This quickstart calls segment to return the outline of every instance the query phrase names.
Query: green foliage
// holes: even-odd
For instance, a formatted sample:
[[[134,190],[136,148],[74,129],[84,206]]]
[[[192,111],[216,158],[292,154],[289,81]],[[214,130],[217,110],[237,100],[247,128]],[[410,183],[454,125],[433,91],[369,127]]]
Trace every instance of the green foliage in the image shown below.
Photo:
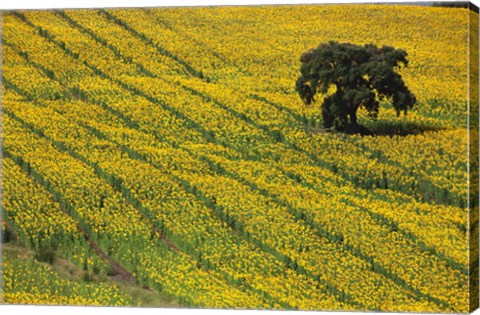
[[[362,106],[366,109],[371,117],[375,119],[378,114],[380,101],[390,101],[399,115],[402,110],[405,114],[412,108],[416,101],[415,97],[405,85],[401,76],[396,71],[402,66],[408,66],[407,53],[403,50],[387,46],[380,47],[370,44],[362,46],[346,43],[342,44],[332,41],[305,52],[301,57],[301,75],[296,82],[296,89],[304,103],[308,105],[315,101],[315,96],[317,92],[325,96],[322,106],[323,125],[328,128],[333,127],[338,130],[357,129],[357,122],[356,111]],[[332,95],[331,90],[335,90]]]
[[[6,229],[2,229],[1,234],[1,243],[7,243],[11,241],[13,237],[12,233],[11,232],[8,228],[4,228]]]
[[[38,250],[38,251],[35,255],[35,259],[41,262],[45,262],[51,264],[52,264],[55,262],[56,258],[56,254],[55,250],[51,247],[42,247],[42,248]]]
[[[95,282],[95,280],[93,276],[93,275],[88,272],[85,272],[82,276],[82,278],[83,282],[87,283],[91,283]]]

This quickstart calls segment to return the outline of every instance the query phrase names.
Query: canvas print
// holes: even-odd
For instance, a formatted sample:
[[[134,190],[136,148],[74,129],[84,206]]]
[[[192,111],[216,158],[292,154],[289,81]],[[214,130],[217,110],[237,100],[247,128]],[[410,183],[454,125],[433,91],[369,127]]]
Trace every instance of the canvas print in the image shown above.
[[[2,192],[1,249],[1,303],[10,304],[249,309],[471,313],[478,305],[478,8],[470,3],[426,3],[285,5],[29,10],[1,11]]]

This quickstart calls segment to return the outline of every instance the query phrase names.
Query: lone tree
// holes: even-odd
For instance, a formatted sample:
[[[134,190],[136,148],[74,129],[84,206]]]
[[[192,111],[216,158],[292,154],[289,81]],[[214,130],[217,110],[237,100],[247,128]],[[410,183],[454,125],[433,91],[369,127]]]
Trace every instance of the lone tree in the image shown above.
[[[402,111],[406,114],[413,106],[416,101],[415,97],[405,85],[401,75],[396,72],[402,65],[406,67],[408,64],[406,51],[388,46],[379,47],[369,44],[362,46],[346,43],[339,43],[331,41],[306,52],[301,56],[301,75],[296,82],[296,89],[304,103],[308,105],[315,101],[317,91],[325,96],[322,106],[323,123],[326,128],[333,127],[338,130],[359,131],[356,113],[360,106],[365,107],[370,117],[376,118],[379,110],[379,101],[386,100],[391,102],[398,115]]]

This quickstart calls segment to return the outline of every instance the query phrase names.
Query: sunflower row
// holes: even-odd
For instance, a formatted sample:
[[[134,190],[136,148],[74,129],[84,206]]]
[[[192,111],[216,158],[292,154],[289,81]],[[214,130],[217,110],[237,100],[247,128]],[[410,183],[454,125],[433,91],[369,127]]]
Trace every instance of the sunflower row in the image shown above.
[[[297,230],[288,231],[287,225],[293,229],[293,225],[285,222],[287,212],[298,220],[297,225],[304,221],[310,226],[317,226],[317,235],[324,235],[334,244],[339,243],[343,251],[362,261],[367,270],[369,266],[377,273],[408,289],[414,288],[434,299],[444,300],[453,306],[461,306],[467,297],[467,291],[462,290],[467,276],[450,267],[446,263],[430,253],[422,252],[416,244],[399,233],[379,224],[368,213],[376,214],[378,204],[357,202],[348,206],[348,198],[341,199],[342,194],[348,196],[351,192],[342,192],[333,185],[326,186],[327,194],[317,193],[299,186],[295,186],[293,181],[287,178],[282,179],[278,172],[268,173],[268,165],[256,165],[252,162],[243,162],[237,161],[233,163],[215,156],[214,160],[230,173],[238,172],[241,176],[254,185],[250,185],[242,190],[238,184],[235,189],[231,189],[233,183],[227,184],[225,179],[220,183],[216,177],[195,175],[195,184],[216,198],[217,202],[234,213],[242,214],[241,208],[247,217],[242,216],[238,219],[248,225],[248,219],[253,220],[258,229],[259,221],[266,224],[258,238],[264,240],[270,240],[281,237],[283,233],[296,236],[294,241],[290,239],[291,251],[288,255],[300,261],[302,265],[315,266],[318,260],[308,252],[303,251],[304,244],[310,244],[314,241],[303,241],[302,233]],[[260,221],[261,215],[274,211],[279,213],[269,214],[267,218],[271,220],[282,220],[282,233],[274,222]],[[450,246],[457,245],[467,246],[458,237]],[[450,290],[439,290],[436,284],[444,283]],[[392,253],[396,253],[399,259],[392,260]],[[343,265],[331,259],[337,267]],[[414,280],[410,279],[410,274],[416,274]],[[366,271],[362,271],[370,277],[375,277]],[[453,284],[456,288],[454,294],[451,290]],[[257,187],[257,191],[252,191],[252,186]],[[252,217],[254,211],[259,213]],[[332,266],[327,270],[335,270]],[[361,292],[358,288],[357,295]],[[337,277],[337,283],[341,282]],[[354,258],[349,259],[353,262]]]
[[[66,215],[57,203],[53,201],[53,196],[24,173],[20,167],[11,158],[5,157],[2,166],[4,179],[3,186],[4,190],[3,201],[4,218],[20,237],[27,246],[39,252],[46,249],[53,250],[63,257],[69,259],[79,266],[91,270],[108,271],[108,265],[99,257],[94,254],[73,219]]]
[[[430,99],[434,95],[453,101],[466,100],[466,82],[467,68],[465,55],[467,47],[468,10],[449,10],[445,8],[426,9],[418,6],[375,6],[363,5],[341,6],[319,6],[298,6],[234,8],[195,8],[153,9],[149,10],[158,20],[180,33],[205,45],[202,49],[189,43],[188,47],[195,51],[202,50],[204,55],[211,51],[216,51],[243,68],[252,67],[252,73],[265,78],[256,80],[256,90],[264,89],[293,91],[292,83],[288,81],[286,86],[281,84],[281,79],[275,80],[270,78],[289,78],[296,70],[292,65],[298,62],[299,53],[330,40],[360,43],[373,43],[379,45],[390,45],[404,49],[409,53],[410,67],[403,71],[407,84],[421,100]],[[151,17],[141,11],[119,10],[110,11],[140,29],[143,23],[153,24]],[[176,42],[177,36],[163,37],[163,32],[150,31],[148,35],[154,40],[166,45],[181,57],[186,57],[189,51],[182,53],[182,45],[176,49],[170,42]],[[224,76],[223,80],[232,86],[245,87],[250,91],[251,85],[237,84],[237,77],[231,78]],[[445,49],[439,50],[434,48],[439,41]],[[239,46],[256,48],[252,49],[237,50]],[[391,23],[393,15],[397,23]],[[225,34],[234,34],[237,36],[225,36]],[[201,32],[197,31],[199,27],[203,28]]]
[[[290,273],[284,274],[282,263],[274,260],[264,253],[260,254],[249,244],[240,239],[233,238],[223,224],[211,216],[210,211],[184,192],[181,188],[168,182],[168,177],[160,172],[166,162],[159,160],[156,164],[163,163],[156,169],[132,160],[119,159],[117,154],[108,155],[104,147],[99,150],[95,140],[87,133],[83,132],[76,125],[62,119],[51,119],[47,122],[45,118],[54,115],[47,109],[43,110],[19,104],[9,104],[9,108],[14,108],[18,115],[26,119],[33,120],[45,134],[66,142],[71,147],[85,154],[107,172],[114,174],[131,193],[134,199],[139,200],[144,208],[151,209],[158,221],[162,221],[162,229],[173,232],[168,235],[181,247],[188,249],[199,261],[212,264],[221,270],[230,274],[237,281],[245,282],[259,290],[274,287],[278,289],[268,292],[274,296],[295,308],[319,308],[335,305],[331,297],[326,296],[320,291],[326,291],[325,287],[311,291],[316,286],[314,281],[303,276]],[[184,161],[177,161],[173,166],[178,168]],[[178,156],[174,151],[170,151],[170,156]],[[68,139],[68,134],[73,134],[75,138]],[[228,252],[231,258],[224,259]],[[70,128],[69,132],[60,130]],[[62,138],[63,131],[67,138]],[[308,300],[305,296],[312,296]],[[44,117],[42,111],[46,112]],[[78,128],[76,132],[71,131]]]
[[[57,305],[78,305],[101,306],[133,306],[135,304],[132,298],[120,290],[117,286],[98,283],[86,283],[79,280],[73,281],[64,279],[49,266],[39,263],[34,260],[9,254],[2,257],[2,302],[6,304],[34,304]]]
[[[159,79],[157,80],[152,79],[146,80],[138,79],[132,80],[125,77],[119,84],[133,83],[134,81],[135,85],[130,87],[128,93],[124,93],[123,101],[129,106],[129,111],[135,110],[134,114],[147,114],[136,121],[140,120],[151,128],[155,128],[161,130],[172,130],[165,126],[165,122],[174,122],[182,124],[191,125],[194,129],[199,130],[206,139],[212,141],[217,138],[224,143],[241,143],[243,139],[248,138],[247,141],[253,141],[258,142],[262,138],[261,134],[255,136],[255,131],[250,128],[246,125],[239,124],[238,129],[226,128],[225,124],[219,124],[220,121],[232,119],[231,117],[224,117],[225,113],[219,113],[221,116],[214,120],[208,119],[204,116],[195,118],[201,119],[202,123],[207,124],[208,130],[196,122],[192,122],[184,112],[190,115],[191,106],[185,106],[186,102],[183,95],[174,95],[172,86],[166,85],[164,80]],[[86,96],[91,97],[98,101],[103,102],[108,92],[101,95],[101,100],[93,97],[100,94],[98,88],[92,88],[82,85],[80,90],[85,91]],[[209,105],[193,95],[189,101],[199,103],[204,106]],[[142,104],[151,108],[147,111],[138,111]],[[71,38],[78,39],[85,35],[79,32]],[[115,73],[112,77],[113,81],[118,82],[117,79],[121,74]],[[38,22],[35,17],[28,15],[28,18]],[[107,60],[104,63],[113,64],[113,61]],[[165,109],[164,111],[158,111],[158,107]],[[169,112],[172,117],[165,117]],[[74,61],[81,65],[81,61]],[[113,104],[118,108],[120,104]],[[49,29],[49,31],[55,31],[55,29]],[[89,47],[94,43],[88,43]],[[216,111],[209,111],[212,114]],[[143,89],[138,89],[139,85]],[[261,144],[256,144],[257,148]],[[148,94],[144,92],[149,90]],[[151,122],[156,124],[147,124]],[[237,139],[240,134],[241,138]],[[172,108],[172,104],[176,104]],[[146,87],[144,83],[148,84]]]
[[[346,166],[339,164],[334,167],[347,168],[344,172],[349,174],[352,179],[360,182],[361,186],[368,187],[382,185],[382,181],[384,181],[395,189],[402,189],[409,193],[419,195],[415,190],[427,191],[427,201],[440,199],[441,202],[445,202],[457,204],[465,204],[465,198],[461,195],[456,194],[455,189],[448,189],[456,186],[451,184],[448,177],[446,180],[441,177],[424,176],[425,174],[420,172],[418,177],[423,177],[422,183],[418,183],[413,192],[408,188],[409,184],[403,184],[417,181],[404,175],[398,178],[399,173],[397,169],[391,169],[389,165],[379,164],[383,166],[382,172],[378,172],[378,163],[371,165],[369,156],[364,163],[358,161],[358,152],[355,152],[357,159],[346,158],[345,161],[355,161],[355,165]],[[168,94],[168,102],[171,104],[177,104],[182,101],[180,98],[185,96],[171,97],[174,93],[172,89],[165,91],[166,85],[158,85],[162,93]],[[196,107],[187,106],[182,108],[189,109],[187,117],[193,115],[195,121],[200,120],[205,124],[205,119],[196,112]],[[218,130],[218,124],[208,131],[204,129],[199,129],[204,133],[211,135],[211,142],[217,133],[212,130]],[[222,143],[234,143],[241,142],[242,139],[236,139],[228,136]],[[154,87],[152,88],[151,79],[148,86],[140,85],[142,87],[141,91],[149,90],[147,91],[158,90]],[[437,181],[443,180],[442,185],[431,184],[427,181],[425,183],[425,179],[432,178]],[[245,137],[252,140],[252,128],[245,130],[245,128],[241,133],[249,135]],[[219,119],[214,119],[215,123],[223,120],[221,118],[229,120],[232,119],[223,117],[224,111],[220,113]],[[207,111],[211,114],[217,112],[216,107]],[[465,190],[460,188],[456,190],[464,194]],[[199,107],[204,108],[206,103],[204,101]],[[198,102],[198,100],[192,99],[188,102]],[[235,112],[241,115],[245,116],[244,112]],[[237,135],[240,134],[237,130],[232,134]],[[142,82],[145,80],[133,80],[137,82]],[[376,175],[378,173],[385,174],[382,176]]]
[[[109,186],[104,184],[87,166],[70,156],[57,150],[42,139],[25,129],[19,123],[6,116],[5,125],[14,134],[18,135],[13,143],[10,135],[5,136],[5,149],[13,156],[20,156],[31,165],[31,169],[36,170],[32,174],[40,181],[44,180],[49,188],[57,190],[56,196],[63,203],[69,202],[67,209],[75,214],[76,219],[82,221],[82,226],[104,251],[116,259],[144,284],[147,280],[155,288],[176,296],[185,305],[207,305],[213,307],[246,307],[249,302],[263,308],[263,303],[252,294],[248,294],[225,284],[224,280],[212,271],[208,272],[197,268],[194,261],[184,254],[172,250],[160,239],[152,237],[152,229],[135,209]],[[69,172],[62,171],[62,165],[68,165]]]
[[[223,256],[228,245],[224,244],[222,247],[214,246],[208,240],[210,237],[218,242],[222,236],[218,234],[221,227],[216,222],[211,220],[204,222],[198,222],[201,218],[202,221],[207,220],[208,210],[204,209],[207,213],[200,216],[198,208],[193,208],[191,214],[178,212],[181,208],[188,210],[190,202],[186,195],[172,188],[168,189],[167,187],[159,185],[162,181],[159,172],[151,168],[146,168],[140,163],[130,160],[122,159],[115,163],[116,154],[106,155],[105,150],[96,154],[95,145],[96,141],[88,136],[88,134],[84,134],[78,139],[82,139],[83,141],[76,140],[71,146],[81,148],[85,151],[88,147],[89,158],[100,161],[102,159],[109,162],[100,164],[105,168],[107,173],[122,174],[126,174],[126,176],[117,175],[121,180],[123,185],[127,186],[131,190],[134,197],[142,202],[143,207],[151,209],[161,209],[166,212],[162,214],[154,213],[161,218],[169,218],[163,220],[162,227],[167,230],[180,229],[186,234],[180,240],[183,240],[183,247],[188,247],[188,235],[192,240],[190,246],[194,248],[198,246],[208,246],[213,248],[199,248],[200,253],[204,253],[197,260],[207,263],[211,261],[219,260],[219,264],[223,263],[227,265],[237,263],[233,257],[230,263]],[[334,305],[331,301],[324,296],[321,298],[317,297],[312,300],[305,301],[295,307],[306,307],[310,305],[315,308],[322,307],[322,305],[317,305],[314,301],[319,301],[323,303],[327,302],[327,305]],[[45,119],[41,116],[41,111],[37,109],[35,117],[37,124],[43,124],[44,129],[48,127],[52,128],[56,127],[56,119],[52,119],[47,123]],[[239,263],[245,265],[243,270],[250,275],[258,274],[254,272],[247,272],[253,267],[248,261],[253,255],[241,257],[242,258]],[[269,278],[246,278],[251,282],[255,283],[257,280],[259,286],[264,285],[264,281]],[[209,234],[202,235],[200,227],[205,227],[212,231],[217,233],[209,236]],[[28,111],[32,111],[30,107],[23,107],[24,113],[18,114],[28,118]],[[169,195],[160,194],[155,191],[153,187],[161,187],[161,192],[170,191]],[[191,225],[192,229],[189,229],[189,225],[185,218],[190,218],[194,220]],[[44,131],[46,135],[56,135],[55,129],[51,131]],[[165,202],[171,199],[176,202],[171,207]],[[59,125],[63,128],[70,125],[64,121]],[[282,286],[286,285],[285,280],[289,278],[284,278],[284,281],[279,281],[277,285],[281,284]],[[176,226],[171,227],[172,221],[177,220]],[[261,261],[255,260],[253,266],[260,263],[262,267]],[[314,287],[312,284],[303,287],[304,289]],[[117,246],[109,251],[113,252],[118,251]],[[269,270],[270,268],[263,265],[263,270]],[[263,259],[263,264],[269,263],[267,259]],[[192,235],[197,235],[198,239],[192,238]],[[178,205],[178,201],[182,201],[183,205]],[[291,295],[288,300],[292,304]],[[308,294],[315,296],[313,291]],[[289,277],[295,279],[291,273]],[[276,281],[272,277],[269,281]],[[305,296],[304,294],[299,294],[300,297]],[[179,243],[179,238],[174,239]],[[102,231],[104,237],[106,231]],[[129,182],[133,180],[135,181],[131,184]],[[216,225],[218,229],[213,229]],[[231,247],[235,243],[230,243]],[[284,242],[289,241],[285,238]],[[18,112],[22,109],[16,109]],[[280,268],[277,263],[277,269]],[[248,249],[248,244],[247,247],[242,249]],[[217,251],[211,252],[212,249]],[[182,162],[180,160],[177,165]],[[252,254],[255,252],[252,249]],[[208,255],[209,251],[212,254]],[[16,107],[20,108],[18,104]],[[138,243],[138,236],[136,240]],[[237,266],[233,265],[232,268]],[[144,176],[148,174],[148,177]],[[158,181],[160,178],[160,183]]]
[[[93,139],[92,141],[91,135],[71,131],[77,126],[62,120],[56,123],[57,119],[51,119],[56,115],[45,107],[46,116],[42,117],[42,110],[33,106],[23,106],[20,104],[9,104],[9,108],[14,109],[22,117],[29,120],[35,120],[36,124],[41,125],[41,128],[56,128],[47,133],[59,139],[83,150],[88,150],[88,156],[100,164],[109,172],[118,174],[122,174],[128,170],[126,178],[119,176],[125,186],[130,185],[130,180],[135,179],[131,189],[135,197],[139,198],[146,207],[157,210],[168,211],[165,215],[166,221],[165,226],[171,230],[182,232],[182,238],[175,238],[188,245],[195,250],[195,255],[200,255],[201,252],[206,252],[201,256],[201,260],[208,261],[208,252],[214,249],[216,252],[212,254],[214,258],[219,259],[218,265],[224,267],[230,267],[226,262],[220,253],[224,253],[226,248],[231,248],[233,256],[237,248],[235,242],[241,242],[241,240],[231,241],[228,246],[224,244],[219,249],[209,243],[210,247],[201,247],[197,249],[205,240],[211,239],[217,242],[224,242],[229,233],[213,235],[201,235],[210,231],[218,231],[214,227],[221,230],[221,226],[216,222],[211,219],[203,224],[199,224],[194,217],[199,209],[187,207],[188,203],[182,206],[177,205],[174,207],[159,203],[163,196],[152,191],[153,187],[165,188],[158,181],[161,177],[157,170],[151,168],[139,173],[139,170],[146,168],[140,164],[132,162],[132,167],[128,168],[129,162],[120,159],[117,166],[114,162],[116,157],[115,155],[106,156],[105,145],[100,150]],[[267,278],[252,279],[251,281],[265,287],[265,282],[269,282],[272,286],[276,281],[278,290],[270,293],[275,295],[277,291],[288,290],[287,292],[294,292],[299,289],[290,289],[287,283],[295,284],[298,287],[297,283],[304,282],[302,290],[313,287],[312,280],[299,280],[303,277],[289,274],[288,277],[279,275],[275,278]],[[243,249],[248,253],[238,262],[232,260],[231,264],[240,264],[231,266],[230,272],[236,270],[238,266],[245,265],[251,271],[243,274],[258,274],[250,269],[259,266],[264,266],[257,272],[260,276],[261,270],[265,271],[273,269],[279,269],[279,262],[269,267],[264,267],[272,260],[265,257],[258,260],[250,260],[257,255],[254,249],[247,251],[248,245]],[[295,294],[301,298],[300,302],[295,302],[295,307],[305,308],[309,305],[314,308],[325,307],[325,304],[317,305],[317,303],[324,303],[329,300],[328,305],[333,305],[332,301],[325,297],[321,298],[314,291],[307,294],[300,294],[301,291]],[[177,214],[173,212],[183,208],[192,211],[188,214]],[[188,244],[188,239],[196,233],[201,240],[196,239],[192,239],[193,244]],[[190,218],[195,220],[190,226],[185,218]],[[176,226],[170,226],[170,220],[177,221]],[[305,300],[304,296],[314,296],[313,300]],[[198,229],[201,227],[208,227],[208,230],[204,232]],[[69,135],[76,137],[69,139],[62,138]],[[183,200],[188,199],[186,195],[178,199]],[[155,174],[153,183],[151,178],[152,174]],[[145,177],[141,174],[149,174],[148,178]],[[147,190],[143,191],[143,186],[146,186]],[[147,200],[155,197],[160,199]],[[45,117],[51,117],[48,122]],[[174,151],[169,154],[175,156]],[[108,164],[102,162],[108,160]],[[61,132],[66,133],[63,137]],[[70,127],[70,132],[66,131]],[[79,142],[78,138],[83,140]],[[180,163],[177,162],[177,168]],[[278,272],[282,272],[281,268]],[[268,277],[272,276],[267,274]]]

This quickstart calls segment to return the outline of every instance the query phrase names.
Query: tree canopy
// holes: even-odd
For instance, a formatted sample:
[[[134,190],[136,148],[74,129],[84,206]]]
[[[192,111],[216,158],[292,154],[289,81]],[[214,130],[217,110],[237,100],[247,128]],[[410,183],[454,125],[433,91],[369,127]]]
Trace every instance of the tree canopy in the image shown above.
[[[324,97],[322,107],[323,125],[328,128],[334,127],[338,130],[356,130],[358,126],[356,113],[360,106],[364,107],[372,118],[376,118],[378,114],[380,101],[385,100],[391,102],[398,115],[402,111],[406,114],[408,110],[412,108],[416,101],[415,97],[406,86],[401,76],[397,71],[403,66],[408,66],[407,55],[406,51],[388,46],[378,47],[372,44],[361,46],[348,43],[330,42],[319,45],[316,49],[312,49],[301,55],[301,75],[296,82],[296,90],[307,105],[315,101],[316,94],[321,93]]]

